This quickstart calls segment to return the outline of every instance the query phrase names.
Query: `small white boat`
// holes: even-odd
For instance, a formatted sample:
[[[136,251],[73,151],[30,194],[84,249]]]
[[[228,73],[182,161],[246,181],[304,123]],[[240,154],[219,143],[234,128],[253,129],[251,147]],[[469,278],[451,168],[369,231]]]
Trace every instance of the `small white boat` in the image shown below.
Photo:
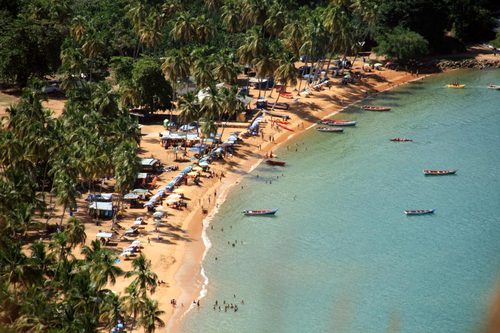
[[[340,133],[344,131],[344,129],[340,127],[318,127],[317,130],[321,132],[331,132]]]
[[[490,89],[496,90],[500,90],[500,85],[497,85],[491,84],[487,87]]]
[[[435,209],[421,209],[417,210],[404,210],[404,213],[407,215],[418,215],[433,214],[435,211]]]

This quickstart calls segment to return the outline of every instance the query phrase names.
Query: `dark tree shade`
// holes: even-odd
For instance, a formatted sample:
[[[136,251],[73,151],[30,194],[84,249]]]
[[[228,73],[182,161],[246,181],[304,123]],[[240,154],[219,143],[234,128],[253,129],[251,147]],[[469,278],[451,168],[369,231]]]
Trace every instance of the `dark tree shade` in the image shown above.
[[[149,112],[153,112],[157,110],[165,110],[171,108],[172,88],[169,82],[165,78],[161,70],[159,62],[152,58],[141,58],[134,64],[132,72],[132,84],[139,94],[139,105],[144,107]]]

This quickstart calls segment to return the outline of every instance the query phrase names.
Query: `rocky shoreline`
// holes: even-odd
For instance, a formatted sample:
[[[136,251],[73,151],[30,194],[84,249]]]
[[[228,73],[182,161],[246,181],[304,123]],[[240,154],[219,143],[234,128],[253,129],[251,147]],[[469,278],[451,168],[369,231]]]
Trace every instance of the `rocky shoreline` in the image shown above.
[[[469,59],[451,60],[445,59],[447,60],[440,60],[434,65],[441,71],[453,69],[467,68],[474,69],[500,68],[500,55],[497,59],[473,59],[475,58]]]

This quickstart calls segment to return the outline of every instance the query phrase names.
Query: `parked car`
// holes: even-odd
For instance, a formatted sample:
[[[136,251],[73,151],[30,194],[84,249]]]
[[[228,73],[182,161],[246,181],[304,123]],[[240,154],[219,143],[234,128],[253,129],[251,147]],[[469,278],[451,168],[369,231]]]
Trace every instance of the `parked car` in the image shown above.
[[[48,81],[42,89],[43,92],[49,94],[54,93],[61,92],[61,90],[59,86],[60,82],[61,81],[53,80],[52,81]]]

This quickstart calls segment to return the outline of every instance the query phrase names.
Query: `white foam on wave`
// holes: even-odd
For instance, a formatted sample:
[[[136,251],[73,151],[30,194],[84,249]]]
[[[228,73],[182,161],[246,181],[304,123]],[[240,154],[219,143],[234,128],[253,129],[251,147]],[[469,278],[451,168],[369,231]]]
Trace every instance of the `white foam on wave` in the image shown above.
[[[201,261],[201,268],[199,273],[203,280],[199,294],[195,301],[199,301],[208,295],[208,288],[209,280],[204,268],[203,265],[205,258],[208,252],[212,246],[212,243],[208,236],[207,231],[213,219],[219,211],[219,207],[224,203],[227,198],[229,190],[234,184],[234,183],[229,186],[225,187],[220,195],[217,199],[215,207],[211,210],[209,214],[203,220],[202,224],[203,226],[201,238],[202,238],[204,246],[204,250]],[[192,309],[196,307],[196,305],[193,301],[184,313],[180,317],[181,321]],[[256,166],[259,164],[257,162]]]

